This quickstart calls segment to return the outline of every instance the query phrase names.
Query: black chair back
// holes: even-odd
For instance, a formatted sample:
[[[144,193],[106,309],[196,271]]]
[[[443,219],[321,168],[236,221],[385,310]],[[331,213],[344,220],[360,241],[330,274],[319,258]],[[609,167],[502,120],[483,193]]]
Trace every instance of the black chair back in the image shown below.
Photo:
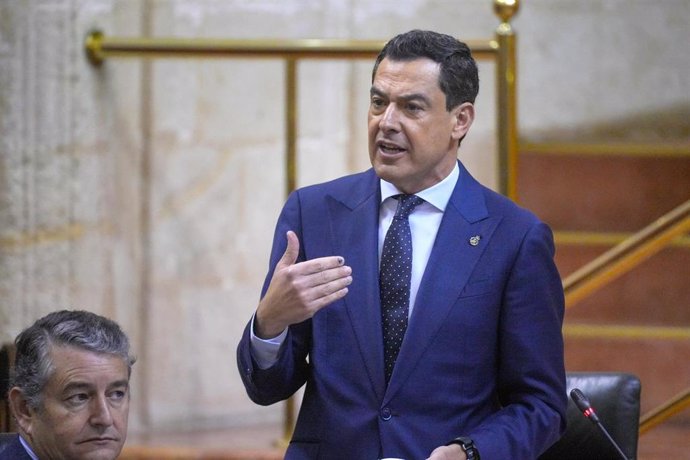
[[[604,427],[629,459],[635,460],[637,456],[637,447],[638,441],[641,385],[639,379],[634,375],[624,373],[572,372],[567,374],[567,391],[569,396],[572,389],[577,388],[587,397]],[[602,460],[620,460],[621,456],[599,428],[584,416],[569,397],[567,412],[567,428],[563,437],[544,453],[539,460],[563,460],[588,458]]]

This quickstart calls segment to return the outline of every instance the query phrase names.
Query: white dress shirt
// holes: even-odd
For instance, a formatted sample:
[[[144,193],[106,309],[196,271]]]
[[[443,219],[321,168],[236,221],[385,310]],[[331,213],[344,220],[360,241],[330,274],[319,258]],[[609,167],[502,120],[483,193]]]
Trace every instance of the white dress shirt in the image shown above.
[[[410,291],[410,303],[408,315],[412,314],[418,290],[446,207],[455,188],[459,175],[459,168],[456,162],[454,169],[448,176],[440,182],[415,194],[426,201],[416,207],[409,217],[413,251]],[[381,193],[381,203],[379,215],[378,246],[379,264],[385,236],[393,220],[398,202],[393,196],[403,193],[392,184],[381,179],[380,183]],[[275,338],[264,340],[254,335],[254,318],[252,318],[251,337],[251,354],[261,369],[265,369],[271,366],[276,362],[279,350],[287,334],[287,329]]]

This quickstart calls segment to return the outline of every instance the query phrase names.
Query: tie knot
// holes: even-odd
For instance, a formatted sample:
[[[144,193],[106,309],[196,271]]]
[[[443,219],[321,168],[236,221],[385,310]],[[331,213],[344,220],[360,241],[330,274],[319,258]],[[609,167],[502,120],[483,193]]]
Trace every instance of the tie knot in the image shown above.
[[[399,201],[394,218],[401,219],[407,219],[417,205],[421,204],[425,200],[415,195],[401,194],[396,196]]]

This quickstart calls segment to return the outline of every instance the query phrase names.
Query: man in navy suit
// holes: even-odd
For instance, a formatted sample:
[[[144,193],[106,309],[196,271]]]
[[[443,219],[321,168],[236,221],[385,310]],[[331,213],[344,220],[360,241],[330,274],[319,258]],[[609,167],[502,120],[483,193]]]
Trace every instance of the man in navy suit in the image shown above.
[[[38,320],[17,337],[14,376],[8,395],[11,409],[19,431],[18,435],[0,451],[0,460],[113,460],[118,457],[126,439],[129,402],[129,381],[134,358],[130,355],[128,338],[115,322],[90,312],[65,310],[51,313]]]
[[[322,184],[303,188],[290,195],[277,222],[268,274],[257,309],[238,346],[238,366],[248,394],[257,404],[268,405],[287,398],[306,383],[302,405],[286,459],[375,459],[379,458],[483,460],[534,459],[559,438],[565,427],[566,392],[561,329],[564,310],[562,283],[553,261],[554,248],[551,230],[532,214],[476,182],[457,159],[457,150],[475,118],[474,103],[478,88],[477,67],[466,45],[447,35],[417,30],[395,36],[381,51],[374,66],[368,118],[370,170]],[[382,255],[391,221],[410,194],[421,198],[408,217],[412,257],[404,294],[405,313],[397,332],[404,334],[390,373],[384,316]]]

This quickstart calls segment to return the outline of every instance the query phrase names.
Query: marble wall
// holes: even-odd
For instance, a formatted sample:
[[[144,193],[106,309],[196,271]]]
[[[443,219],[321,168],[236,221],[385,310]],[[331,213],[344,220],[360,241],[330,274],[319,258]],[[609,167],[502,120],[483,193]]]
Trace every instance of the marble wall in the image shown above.
[[[169,60],[111,59],[97,69],[84,59],[83,38],[94,27],[114,36],[383,39],[412,28],[430,28],[468,39],[491,38],[498,23],[489,0],[264,0],[251,2],[236,0],[0,0],[0,341],[10,341],[23,327],[54,308],[83,308],[105,314],[119,321],[131,336],[140,361],[135,366],[131,429],[222,426],[280,419],[281,407],[255,407],[246,397],[235,367],[235,345],[257,302],[266,267],[275,220],[284,199],[284,64],[275,60]],[[602,137],[600,126],[625,125],[616,132],[616,140],[676,140],[688,135],[687,123],[677,121],[690,111],[690,57],[686,50],[690,4],[685,0],[534,0],[524,1],[514,24],[519,36],[519,114],[523,137],[535,139]],[[365,126],[371,61],[310,61],[299,64],[299,136],[298,184],[309,184],[368,167]],[[493,63],[481,62],[478,118],[459,155],[475,175],[490,186],[496,183]]]

